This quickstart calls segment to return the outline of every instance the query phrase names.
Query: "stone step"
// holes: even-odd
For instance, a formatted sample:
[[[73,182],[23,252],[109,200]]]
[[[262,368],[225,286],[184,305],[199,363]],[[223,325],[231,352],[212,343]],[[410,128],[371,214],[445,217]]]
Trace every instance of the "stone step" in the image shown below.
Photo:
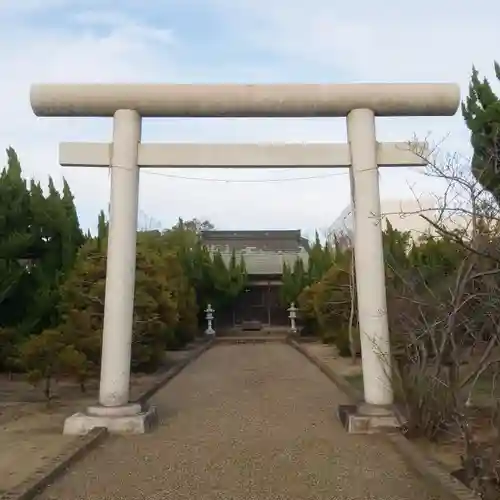
[[[228,337],[226,336],[235,337],[264,337],[272,335],[276,335],[287,336],[291,331],[287,328],[264,328],[258,331],[252,330],[245,330],[237,328],[229,329],[217,330],[216,335],[218,337]]]
[[[274,343],[278,342],[281,343],[287,341],[287,335],[269,335],[265,336],[251,335],[247,335],[243,336],[228,336],[216,337],[215,340],[216,343],[233,344],[239,344],[270,343]]]

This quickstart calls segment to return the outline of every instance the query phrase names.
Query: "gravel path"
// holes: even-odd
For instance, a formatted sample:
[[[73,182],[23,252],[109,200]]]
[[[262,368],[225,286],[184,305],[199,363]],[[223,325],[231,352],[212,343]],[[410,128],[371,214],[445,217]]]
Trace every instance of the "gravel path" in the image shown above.
[[[107,499],[192,500],[332,500],[337,499],[438,500],[426,493],[424,485],[408,470],[398,455],[381,436],[355,436],[346,434],[336,419],[335,410],[344,397],[318,369],[292,348],[284,344],[259,345],[223,345],[212,348],[158,393],[154,400],[162,419],[159,429],[148,435],[111,438],[98,449],[92,452],[40,497],[47,500],[103,500]]]

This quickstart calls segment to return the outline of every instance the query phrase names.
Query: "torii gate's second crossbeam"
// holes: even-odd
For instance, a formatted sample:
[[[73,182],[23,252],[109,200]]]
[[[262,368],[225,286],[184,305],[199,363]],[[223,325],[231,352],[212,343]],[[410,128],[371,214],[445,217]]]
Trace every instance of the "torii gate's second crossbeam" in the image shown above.
[[[298,168],[346,168],[352,166],[349,144],[329,143],[282,143],[203,144],[199,143],[138,143],[138,168],[145,168]],[[94,143],[64,142],[59,145],[59,163],[66,167],[101,167],[108,168],[113,165],[112,151],[113,147],[112,143]],[[424,166],[428,155],[425,143],[406,143],[391,142],[387,143],[377,143],[377,163],[379,167],[403,166],[407,167]]]

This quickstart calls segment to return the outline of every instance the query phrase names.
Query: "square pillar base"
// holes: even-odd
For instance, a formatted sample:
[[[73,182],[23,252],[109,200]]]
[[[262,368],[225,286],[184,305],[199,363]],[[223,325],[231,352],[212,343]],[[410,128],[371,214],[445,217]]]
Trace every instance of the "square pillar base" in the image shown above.
[[[401,417],[395,409],[391,407],[380,407],[364,403],[359,405],[340,405],[338,409],[338,417],[344,427],[348,433],[357,434],[369,434],[383,432],[394,431],[402,426],[402,422]]]
[[[107,407],[101,406],[89,407],[85,413],[82,412],[76,413],[67,418],[64,423],[63,434],[68,435],[85,435],[94,428],[99,427],[105,427],[110,433],[123,434],[141,434],[149,432],[155,428],[158,422],[156,407],[143,407],[138,404],[132,404],[119,407]]]

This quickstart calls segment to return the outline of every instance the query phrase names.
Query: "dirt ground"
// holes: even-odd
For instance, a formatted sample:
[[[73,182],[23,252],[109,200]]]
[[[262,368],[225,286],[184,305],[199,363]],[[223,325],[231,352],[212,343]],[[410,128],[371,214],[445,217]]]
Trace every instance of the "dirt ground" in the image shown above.
[[[356,358],[354,364],[351,358],[344,358],[339,356],[335,347],[335,346],[324,344],[318,341],[319,342],[303,343],[302,345],[305,349],[319,359],[326,362],[336,373],[346,378],[358,377],[362,376],[361,358]]]
[[[354,364],[350,358],[343,358],[339,356],[334,346],[318,343],[304,343],[303,347],[315,356],[330,366],[335,372],[343,377],[359,390],[363,392],[363,382],[361,362],[358,358]],[[431,443],[425,439],[418,439],[412,440],[426,455],[430,456],[439,462],[450,472],[457,470],[461,467],[460,457],[463,452],[463,444],[458,434],[450,434],[449,438],[436,443]],[[491,394],[491,385],[487,380],[483,380],[476,386],[477,392],[473,398],[474,404],[481,404],[482,408],[478,408],[475,412],[473,421],[474,433],[480,440],[487,439],[491,429],[489,418],[490,413],[485,407],[493,401]]]
[[[16,486],[26,479],[36,470],[61,453],[74,437],[62,435],[63,422],[68,415],[84,409],[97,401],[98,391],[98,380],[89,381],[86,393],[82,393],[78,385],[69,381],[62,381],[54,386],[55,397],[49,407],[45,401],[41,387],[34,387],[27,382],[24,376],[16,376],[11,380],[7,375],[0,375],[0,494]],[[192,349],[166,353],[166,366],[156,373],[149,375],[133,375],[131,382],[131,399],[136,399],[164,375],[166,371],[191,353]]]

